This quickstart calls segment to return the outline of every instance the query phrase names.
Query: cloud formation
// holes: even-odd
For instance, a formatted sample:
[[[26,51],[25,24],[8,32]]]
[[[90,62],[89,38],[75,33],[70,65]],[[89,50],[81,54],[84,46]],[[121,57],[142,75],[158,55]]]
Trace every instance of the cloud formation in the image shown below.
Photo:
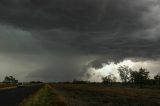
[[[160,37],[159,33],[160,25],[160,17],[159,12],[160,8],[160,4],[158,0],[46,0],[48,1],[40,0],[1,0],[0,3],[0,53],[23,54],[32,55],[45,54],[42,56],[46,56],[46,54],[55,56],[70,57],[74,56],[77,60],[77,58],[86,57],[83,62],[76,60],[77,64],[86,63],[82,65],[86,65],[97,68],[101,68],[103,63],[107,63],[111,61],[117,63],[121,61],[126,58],[143,59],[155,59],[159,58],[160,50]],[[39,76],[43,75],[44,71],[41,70],[49,70],[48,73],[53,70],[59,70],[57,68],[51,67],[53,62],[50,62],[51,66],[44,65],[43,69],[38,69],[38,73],[31,73],[30,76],[34,76],[41,72],[42,72]],[[72,76],[77,76],[77,71],[63,71],[63,73],[67,73],[66,78]],[[63,62],[61,61],[56,65],[61,67]],[[81,70],[84,68],[74,68],[73,69],[77,70]],[[65,61],[65,57],[63,60]],[[73,75],[71,74],[76,73]]]

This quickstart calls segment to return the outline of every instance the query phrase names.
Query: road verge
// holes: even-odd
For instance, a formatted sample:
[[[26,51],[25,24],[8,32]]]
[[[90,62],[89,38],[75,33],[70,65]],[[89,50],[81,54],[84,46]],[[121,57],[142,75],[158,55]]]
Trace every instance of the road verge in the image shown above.
[[[47,84],[45,85],[39,90],[34,94],[27,98],[22,101],[19,106],[66,106],[64,100],[62,96],[57,93],[56,92],[50,85]]]

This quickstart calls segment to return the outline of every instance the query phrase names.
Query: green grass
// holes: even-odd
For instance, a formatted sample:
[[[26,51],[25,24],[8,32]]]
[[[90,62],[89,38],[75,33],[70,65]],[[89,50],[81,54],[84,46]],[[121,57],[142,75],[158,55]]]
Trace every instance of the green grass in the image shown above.
[[[53,106],[53,94],[52,96],[53,93],[51,89],[48,85],[46,85],[43,87],[37,92],[33,95],[29,97],[29,98],[24,100],[20,105],[21,106]]]

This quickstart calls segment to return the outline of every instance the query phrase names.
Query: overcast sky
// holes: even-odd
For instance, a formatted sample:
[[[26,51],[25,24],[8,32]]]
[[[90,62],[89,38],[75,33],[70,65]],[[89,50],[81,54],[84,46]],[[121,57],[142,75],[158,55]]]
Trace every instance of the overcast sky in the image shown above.
[[[0,0],[0,80],[2,80],[5,75],[12,75],[20,80],[27,81],[33,80],[52,81],[69,81],[74,79],[83,78],[89,72],[88,69],[99,70],[105,68],[104,64],[107,64],[111,62],[118,64],[125,59],[129,59],[135,62],[140,62],[139,67],[143,61],[148,62],[146,67],[149,68],[151,73],[158,73],[160,68],[156,63],[160,63],[160,4],[159,0]]]

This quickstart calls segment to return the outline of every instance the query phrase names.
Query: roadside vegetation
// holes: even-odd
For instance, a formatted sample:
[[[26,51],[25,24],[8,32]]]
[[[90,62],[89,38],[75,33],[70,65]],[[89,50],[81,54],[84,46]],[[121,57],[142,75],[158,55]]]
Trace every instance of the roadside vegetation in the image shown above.
[[[21,106],[52,106],[53,102],[52,92],[48,86],[46,85],[34,94],[28,98],[23,101],[20,105]]]
[[[63,97],[62,97],[58,94],[56,92],[52,87],[49,87],[51,86],[47,84],[38,91],[34,94],[30,96],[30,97],[23,100],[23,102],[21,102],[19,106],[65,106],[65,104],[63,100],[64,100]]]

